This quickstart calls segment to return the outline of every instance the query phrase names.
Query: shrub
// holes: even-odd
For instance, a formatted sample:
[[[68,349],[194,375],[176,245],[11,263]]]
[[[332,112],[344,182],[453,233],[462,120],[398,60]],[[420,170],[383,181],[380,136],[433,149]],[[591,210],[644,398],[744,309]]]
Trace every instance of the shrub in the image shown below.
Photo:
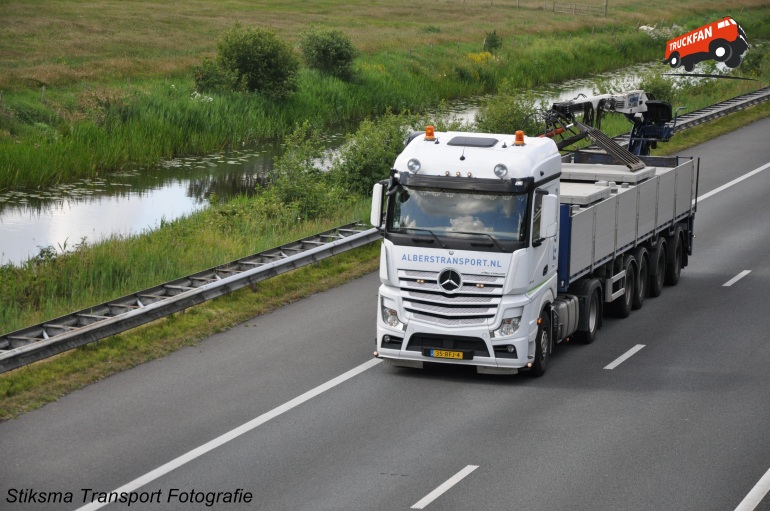
[[[372,186],[378,181],[388,178],[390,170],[398,154],[402,151],[405,138],[410,129],[410,125],[415,123],[416,119],[406,115],[398,115],[387,113],[378,120],[365,120],[361,123],[357,132],[349,136],[346,143],[340,150],[339,155],[334,161],[331,173],[335,180],[354,194],[365,196],[371,193]]]
[[[265,29],[244,27],[238,24],[228,31],[217,45],[218,51],[217,62],[224,69],[234,74],[238,88],[263,95],[271,99],[283,99],[298,89],[298,80],[299,62],[289,45],[279,39],[273,31]]]
[[[338,30],[312,30],[304,34],[299,42],[306,63],[309,67],[344,80],[349,80],[353,77],[352,64],[357,52],[348,36]]]
[[[638,89],[644,90],[648,95],[652,95],[657,100],[664,101],[673,105],[677,99],[677,91],[673,81],[664,77],[658,72],[653,72],[644,76],[639,82]]]
[[[218,62],[207,58],[202,61],[201,65],[194,68],[193,73],[196,89],[197,91],[202,92],[226,90],[232,90],[237,86],[238,78],[234,72],[224,68]]]
[[[296,127],[294,132],[286,136],[284,140],[285,152],[276,160],[268,189],[262,193],[262,200],[267,205],[271,204],[280,205],[279,209],[289,208],[294,211],[299,219],[312,219],[328,214],[351,199],[345,189],[332,181],[329,173],[321,170],[325,164],[321,133],[307,122]]]
[[[493,53],[497,50],[502,47],[502,39],[496,34],[496,30],[490,33],[487,33],[483,45],[483,50],[488,52]]]
[[[491,133],[504,133],[511,134],[518,130],[522,130],[530,136],[540,132],[542,127],[539,123],[538,112],[533,95],[517,92],[508,86],[505,80],[501,87],[500,93],[487,100],[476,115],[476,125],[479,130]]]

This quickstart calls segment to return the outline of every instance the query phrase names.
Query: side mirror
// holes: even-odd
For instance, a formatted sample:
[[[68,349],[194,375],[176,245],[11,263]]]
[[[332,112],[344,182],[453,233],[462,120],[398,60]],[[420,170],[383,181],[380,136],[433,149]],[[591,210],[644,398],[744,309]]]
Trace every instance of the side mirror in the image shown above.
[[[372,195],[372,204],[371,209],[370,222],[374,227],[379,228],[381,227],[382,219],[383,186],[381,183],[377,183],[373,186]]]
[[[557,195],[545,195],[542,199],[542,204],[540,230],[539,234],[540,238],[548,238],[556,236],[557,230],[557,218],[559,205],[559,201]]]

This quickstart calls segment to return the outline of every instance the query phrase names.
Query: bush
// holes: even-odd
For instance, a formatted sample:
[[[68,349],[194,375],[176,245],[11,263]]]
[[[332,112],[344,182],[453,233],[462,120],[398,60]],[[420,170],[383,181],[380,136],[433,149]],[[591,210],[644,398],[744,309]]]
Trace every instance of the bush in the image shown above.
[[[234,89],[237,85],[238,80],[235,73],[222,67],[219,63],[207,58],[202,61],[200,66],[195,67],[193,72],[196,89],[199,92],[230,90]]]
[[[481,131],[492,133],[512,134],[519,130],[523,130],[527,135],[531,136],[541,131],[541,127],[538,117],[538,109],[535,104],[534,95],[518,93],[507,85],[507,81],[504,81],[498,94],[486,101],[477,114],[475,119],[477,128]]]
[[[347,137],[347,143],[340,150],[339,155],[334,161],[331,173],[335,180],[354,194],[364,196],[371,193],[372,186],[377,182],[387,178],[397,156],[403,149],[403,143],[410,128],[416,121],[413,117],[388,113],[377,120],[363,120],[357,132]]]
[[[299,62],[289,45],[280,40],[272,30],[244,27],[238,24],[228,31],[217,45],[218,49],[217,61],[220,67],[233,73],[235,78],[236,88],[257,93],[276,100],[284,99],[298,89],[298,80]]]
[[[488,52],[493,53],[497,50],[502,47],[502,39],[496,34],[496,30],[490,33],[487,33],[483,45],[483,50]]]
[[[285,152],[276,160],[268,189],[262,193],[262,202],[278,205],[280,209],[288,208],[294,211],[299,219],[314,219],[330,213],[351,199],[350,194],[342,187],[332,181],[329,173],[321,170],[325,164],[321,133],[307,122],[296,127],[294,132],[286,136],[284,140]]]
[[[649,95],[652,95],[656,100],[668,102],[673,105],[677,100],[677,91],[673,80],[665,78],[660,72],[653,72],[644,76],[637,87]]]
[[[344,80],[349,80],[353,77],[352,64],[357,52],[348,36],[338,30],[314,30],[305,33],[301,38],[300,45],[306,63],[309,67]]]

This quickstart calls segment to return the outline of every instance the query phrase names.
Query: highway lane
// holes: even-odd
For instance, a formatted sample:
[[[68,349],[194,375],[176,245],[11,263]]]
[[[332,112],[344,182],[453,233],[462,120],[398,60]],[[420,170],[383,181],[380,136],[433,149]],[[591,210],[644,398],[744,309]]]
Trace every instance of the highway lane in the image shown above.
[[[592,346],[560,346],[545,379],[484,377],[463,369],[398,370],[379,365],[146,485],[147,490],[178,488],[220,492],[240,487],[254,493],[258,509],[407,509],[467,465],[480,466],[426,509],[664,509],[734,509],[770,466],[770,450],[763,425],[768,424],[768,349],[764,339],[765,293],[770,277],[768,265],[770,175],[760,174],[704,201],[697,216],[696,254],[677,288],[668,288],[625,321],[609,320]],[[0,503],[9,488],[73,491],[88,487],[108,492],[370,359],[373,346],[376,274],[256,319],[194,347],[110,378],[0,427]],[[770,152],[760,135],[770,124],[764,122],[688,152],[701,155],[701,194],[770,161]],[[639,343],[646,346],[611,372],[602,368]],[[57,506],[11,504],[9,509],[61,509]],[[752,272],[729,288],[722,285],[744,269]],[[131,508],[158,509],[158,504]],[[757,510],[770,507],[766,498]]]

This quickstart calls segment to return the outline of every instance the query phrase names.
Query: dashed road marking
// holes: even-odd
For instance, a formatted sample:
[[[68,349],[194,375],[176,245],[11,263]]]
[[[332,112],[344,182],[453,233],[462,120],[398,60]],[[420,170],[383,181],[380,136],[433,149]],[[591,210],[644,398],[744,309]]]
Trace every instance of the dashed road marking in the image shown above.
[[[731,286],[751,272],[751,270],[744,270],[733,278],[723,284],[723,287],[729,287]]]
[[[619,357],[611,363],[603,368],[605,369],[610,370],[615,368],[626,360],[645,347],[645,345],[638,344]]]
[[[475,465],[468,465],[419,501],[412,506],[411,509],[423,509],[436,499],[479,467]]]

